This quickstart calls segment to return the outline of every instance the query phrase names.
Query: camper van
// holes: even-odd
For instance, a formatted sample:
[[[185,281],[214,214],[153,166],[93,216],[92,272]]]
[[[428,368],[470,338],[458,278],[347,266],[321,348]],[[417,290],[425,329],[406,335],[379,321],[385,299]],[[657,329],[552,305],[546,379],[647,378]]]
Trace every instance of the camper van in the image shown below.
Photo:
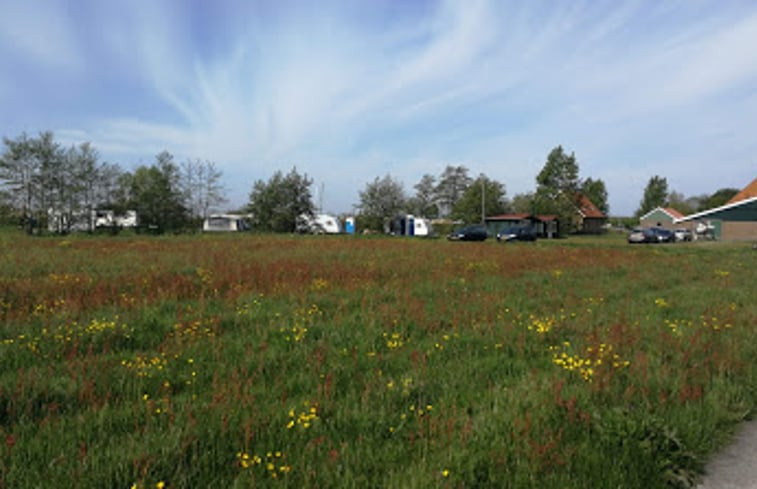
[[[299,216],[297,223],[297,230],[302,233],[319,234],[338,234],[342,232],[341,222],[335,217],[328,214],[316,214],[309,216],[304,214]]]
[[[248,230],[249,228],[246,221],[247,216],[234,214],[215,214],[210,216],[203,221],[203,232],[239,232]]]
[[[389,233],[393,235],[404,236],[412,236],[427,237],[431,235],[432,231],[430,223],[427,219],[413,216],[414,215],[404,215],[394,218],[391,222],[389,228]]]

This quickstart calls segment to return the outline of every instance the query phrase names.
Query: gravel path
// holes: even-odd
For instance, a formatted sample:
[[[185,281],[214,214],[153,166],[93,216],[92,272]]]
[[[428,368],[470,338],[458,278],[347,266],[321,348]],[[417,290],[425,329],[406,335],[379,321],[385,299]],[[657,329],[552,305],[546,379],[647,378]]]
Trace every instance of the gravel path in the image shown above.
[[[757,489],[757,419],[742,424],[733,441],[724,451],[716,455],[705,467],[705,475],[697,489]]]

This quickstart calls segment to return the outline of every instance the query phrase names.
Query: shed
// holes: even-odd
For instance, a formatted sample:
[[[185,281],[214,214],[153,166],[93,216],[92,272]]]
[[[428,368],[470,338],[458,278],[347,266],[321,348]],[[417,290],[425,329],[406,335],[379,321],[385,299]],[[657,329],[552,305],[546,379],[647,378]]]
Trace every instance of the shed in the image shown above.
[[[538,236],[548,238],[556,238],[559,234],[559,220],[557,215],[535,215],[536,221],[534,226]]]
[[[559,230],[559,221],[557,215],[535,215],[527,213],[515,213],[513,214],[504,214],[486,217],[485,221],[487,229],[490,235],[494,235],[509,228],[516,227],[532,227],[536,232],[539,237],[546,238],[557,237]]]
[[[485,222],[489,235],[495,235],[504,230],[514,227],[518,227],[533,226],[533,215],[526,213],[515,213],[511,214],[503,214],[485,217]]]

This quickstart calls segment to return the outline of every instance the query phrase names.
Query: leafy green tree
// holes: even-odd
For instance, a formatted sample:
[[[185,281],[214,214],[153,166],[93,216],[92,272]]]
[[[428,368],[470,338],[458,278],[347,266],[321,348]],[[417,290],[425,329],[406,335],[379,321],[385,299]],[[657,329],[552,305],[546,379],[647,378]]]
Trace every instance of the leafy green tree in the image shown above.
[[[306,174],[299,174],[295,167],[285,176],[279,170],[266,182],[259,180],[254,183],[250,196],[247,209],[252,215],[252,225],[256,230],[271,232],[295,232],[297,219],[301,214],[312,215],[314,211],[311,188],[312,180],[308,178]]]
[[[580,192],[582,193],[591,200],[603,214],[608,215],[609,213],[608,195],[605,184],[602,179],[596,179],[588,178],[583,181]]]
[[[439,181],[435,189],[436,200],[440,208],[440,213],[445,216],[449,215],[457,202],[462,196],[466,189],[470,186],[472,179],[468,174],[468,170],[464,165],[456,166],[448,165],[440,176]]]
[[[739,192],[739,189],[733,188],[722,188],[703,199],[698,206],[697,211],[702,211],[721,206],[725,204]]]
[[[128,199],[127,207],[136,210],[140,227],[147,227],[160,232],[181,230],[188,222],[188,214],[179,183],[179,170],[170,153],[164,151],[156,156],[156,162],[150,166],[141,166],[125,178],[123,183],[128,186]]]
[[[359,193],[360,203],[358,207],[360,211],[359,220],[362,228],[383,232],[386,221],[406,209],[407,200],[402,183],[387,174],[382,178],[376,177],[373,182],[367,183],[365,189]]]
[[[16,211],[10,203],[10,195],[6,191],[0,190],[0,225],[16,224],[18,221],[18,216]]]
[[[439,214],[439,209],[436,203],[436,198],[435,194],[436,182],[435,177],[429,174],[424,174],[421,179],[414,187],[416,191],[415,195],[408,200],[408,207],[410,211],[417,216],[429,218],[436,218]]]
[[[635,214],[637,218],[644,215],[657,207],[664,206],[666,205],[668,197],[668,186],[666,178],[656,175],[651,177],[644,191],[644,194],[639,207]]]
[[[575,194],[579,189],[579,168],[574,153],[566,154],[561,146],[556,146],[549,154],[544,166],[536,178],[537,186],[537,190],[546,196],[557,200],[560,194]]]
[[[693,198],[686,198],[681,192],[671,191],[668,195],[666,206],[671,207],[685,215],[694,213],[697,207],[696,202],[691,199]]]
[[[536,178],[537,187],[533,201],[533,212],[539,214],[553,214],[558,216],[561,234],[573,232],[577,229],[577,216],[575,199],[580,188],[579,169],[574,153],[566,154],[561,146],[557,146],[550,151],[544,166]]]
[[[525,193],[517,194],[512,198],[511,207],[513,212],[518,213],[529,213],[529,214],[534,212],[534,202],[535,196],[533,192],[529,192]]]
[[[504,213],[508,206],[505,196],[505,185],[482,175],[467,188],[452,210],[451,217],[456,220],[461,220],[468,223],[482,222],[484,216],[490,216]],[[484,215],[482,217],[482,206]]]

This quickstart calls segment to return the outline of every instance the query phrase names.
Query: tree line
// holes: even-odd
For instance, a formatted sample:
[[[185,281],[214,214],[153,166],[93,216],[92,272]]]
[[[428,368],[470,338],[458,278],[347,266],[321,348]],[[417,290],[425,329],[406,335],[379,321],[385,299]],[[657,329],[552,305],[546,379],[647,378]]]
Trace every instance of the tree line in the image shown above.
[[[14,139],[3,138],[4,150],[0,158],[0,203],[4,215],[15,217],[30,233],[35,227],[44,229],[49,219],[54,218],[68,227],[83,220],[91,231],[94,224],[92,213],[99,208],[123,212],[127,210],[136,210],[141,227],[162,231],[174,230],[197,225],[213,209],[225,201],[221,184],[222,173],[213,162],[190,158],[182,163],[176,163],[172,155],[166,151],[156,155],[154,164],[138,166],[134,171],[125,171],[119,165],[101,161],[98,153],[89,142],[66,147],[55,141],[53,134],[48,131],[31,138],[25,133]]]
[[[578,195],[584,194],[605,214],[609,212],[608,195],[604,182],[600,179],[579,178],[579,166],[574,153],[567,154],[561,146],[557,146],[548,155],[544,166],[536,178],[536,191],[515,195],[512,200],[507,198],[505,185],[483,174],[473,179],[468,167],[449,165],[437,176],[425,173],[413,187],[416,192],[409,197],[405,192],[402,183],[388,174],[381,178],[377,177],[360,192],[359,218],[363,227],[370,229],[381,229],[384,222],[394,215],[405,212],[429,218],[440,217],[467,223],[481,222],[484,217],[511,212],[531,214],[549,214],[559,216],[563,232],[573,232],[576,227],[575,218]]]
[[[642,199],[634,215],[637,219],[658,207],[669,207],[687,215],[717,207],[722,206],[738,193],[740,189],[732,188],[721,188],[710,194],[704,194],[687,197],[682,193],[673,190],[669,191],[667,179],[658,175],[654,175],[650,179],[645,188]]]
[[[98,152],[89,142],[66,147],[55,141],[53,134],[48,131],[31,138],[25,133],[13,139],[3,138],[4,150],[0,156],[0,210],[4,216],[14,216],[31,231],[34,226],[42,228],[53,215],[68,225],[98,209],[107,209],[120,213],[130,210],[136,211],[140,227],[161,232],[199,227],[201,221],[226,201],[221,183],[222,173],[211,160],[190,159],[178,164],[168,151],[159,152],[152,164],[139,166],[132,171],[126,171],[118,165],[101,161]],[[574,153],[568,154],[559,146],[551,151],[541,172],[536,176],[536,192],[515,195],[512,200],[507,198],[505,184],[483,174],[473,177],[465,165],[449,165],[437,176],[425,173],[413,187],[414,193],[408,196],[401,181],[388,174],[368,182],[359,194],[358,215],[359,228],[382,231],[387,221],[399,214],[407,213],[428,218],[441,218],[468,223],[479,222],[486,216],[512,212],[555,214],[569,224],[571,215],[575,214],[575,197],[579,192],[585,194],[604,212],[608,211],[606,188],[601,179],[579,179],[579,169]],[[313,180],[293,167],[287,175],[277,170],[268,181],[258,180],[253,183],[248,202],[239,212],[249,214],[252,228],[260,231],[295,232],[298,216],[315,213],[312,189]],[[93,219],[87,219],[92,231]],[[572,229],[567,225],[562,228],[568,232]]]
[[[159,153],[151,164],[142,164],[130,172],[115,164],[102,161],[96,149],[88,142],[67,147],[55,141],[53,134],[47,130],[32,138],[24,133],[13,139],[3,138],[4,149],[0,157],[0,216],[13,217],[30,229],[35,225],[43,228],[51,215],[63,217],[62,222],[73,223],[76,216],[88,216],[96,209],[109,209],[118,212],[136,210],[141,227],[161,231],[173,231],[199,227],[201,221],[227,202],[221,182],[222,173],[213,161],[192,159],[177,163],[168,151]],[[357,219],[360,228],[383,231],[388,220],[403,213],[429,218],[444,218],[457,222],[473,223],[482,221],[483,217],[505,213],[547,214],[559,216],[563,233],[575,231],[576,196],[585,194],[606,216],[609,212],[607,188],[601,179],[581,178],[576,156],[557,146],[550,151],[542,168],[535,178],[535,190],[507,197],[505,184],[482,173],[474,177],[465,165],[447,165],[438,175],[424,174],[408,193],[401,181],[389,174],[370,180],[359,193]],[[253,183],[248,202],[238,212],[249,214],[251,227],[259,231],[295,232],[298,215],[315,213],[312,188],[313,180],[293,167],[287,174],[277,170],[268,180],[258,180]],[[713,193],[687,197],[677,191],[669,191],[666,178],[655,175],[649,180],[636,213],[636,219],[658,206],[675,208],[684,215],[722,205],[739,190],[725,187]]]

